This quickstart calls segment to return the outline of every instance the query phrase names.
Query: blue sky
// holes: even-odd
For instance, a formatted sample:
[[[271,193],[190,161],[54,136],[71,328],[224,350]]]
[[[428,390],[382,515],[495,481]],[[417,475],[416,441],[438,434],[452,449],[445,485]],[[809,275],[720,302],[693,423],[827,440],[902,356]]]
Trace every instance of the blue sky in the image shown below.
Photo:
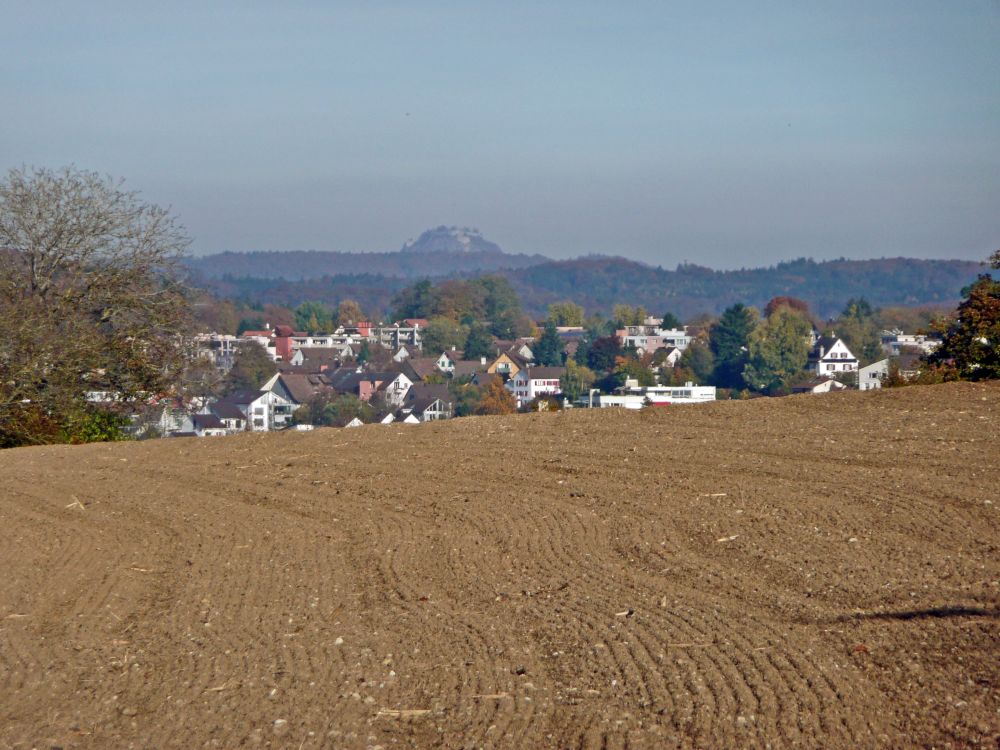
[[[193,237],[194,252],[272,249],[393,250],[431,225],[475,225],[507,250],[565,257],[590,253],[619,254],[668,267],[684,260],[721,268],[767,264],[798,256],[981,258],[1000,245],[1000,4],[999,0],[795,2],[424,2],[17,2],[1,0],[0,167],[74,165],[120,176],[149,200],[172,207]]]

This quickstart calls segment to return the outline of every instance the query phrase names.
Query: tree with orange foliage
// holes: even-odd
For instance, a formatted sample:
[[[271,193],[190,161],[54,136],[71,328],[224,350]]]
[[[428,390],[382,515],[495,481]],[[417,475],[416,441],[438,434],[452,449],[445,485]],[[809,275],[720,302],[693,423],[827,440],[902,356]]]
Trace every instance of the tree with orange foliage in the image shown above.
[[[505,386],[501,377],[497,376],[492,379],[487,388],[476,409],[476,414],[483,415],[495,415],[510,414],[516,412],[516,401],[513,395]]]
[[[769,301],[764,310],[764,314],[765,318],[770,318],[776,310],[782,307],[786,307],[802,314],[806,319],[811,320],[812,318],[808,303],[798,298],[789,296],[776,296]]]

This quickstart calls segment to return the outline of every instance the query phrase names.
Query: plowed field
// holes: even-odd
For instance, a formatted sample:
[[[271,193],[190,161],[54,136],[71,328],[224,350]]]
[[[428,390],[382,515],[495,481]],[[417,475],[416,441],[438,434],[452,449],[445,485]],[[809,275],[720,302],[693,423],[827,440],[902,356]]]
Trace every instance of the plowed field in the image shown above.
[[[416,427],[388,426],[214,439],[23,449],[0,452],[0,746],[16,748],[221,747],[362,748],[997,747],[1000,727],[1000,385],[954,385],[625,412],[613,410],[458,420]]]

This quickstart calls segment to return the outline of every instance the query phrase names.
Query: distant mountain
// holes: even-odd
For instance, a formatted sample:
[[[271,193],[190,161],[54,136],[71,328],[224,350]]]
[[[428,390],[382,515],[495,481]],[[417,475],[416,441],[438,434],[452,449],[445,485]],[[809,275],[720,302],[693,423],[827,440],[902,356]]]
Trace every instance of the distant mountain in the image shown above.
[[[477,229],[454,227],[447,227],[443,225],[423,232],[416,240],[409,240],[401,247],[401,252],[410,253],[432,254],[437,253],[470,253],[503,254],[500,246],[485,239]]]
[[[551,261],[544,256],[472,251],[466,252],[435,251],[367,253],[309,251],[260,251],[247,253],[227,252],[187,259],[187,265],[198,279],[246,278],[298,280],[367,273],[406,279],[433,278],[461,274],[471,274],[491,272],[503,269],[517,269]]]

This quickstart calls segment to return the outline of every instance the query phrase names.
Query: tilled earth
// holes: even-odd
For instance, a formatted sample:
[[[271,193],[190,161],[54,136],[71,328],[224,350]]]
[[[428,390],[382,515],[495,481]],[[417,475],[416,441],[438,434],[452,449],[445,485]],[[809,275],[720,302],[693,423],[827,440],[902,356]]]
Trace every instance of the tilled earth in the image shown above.
[[[0,746],[13,748],[232,747],[347,748],[998,747],[1000,717],[1000,385],[955,385],[619,412],[614,410],[455,420],[445,423],[192,440],[11,450],[0,454]]]

